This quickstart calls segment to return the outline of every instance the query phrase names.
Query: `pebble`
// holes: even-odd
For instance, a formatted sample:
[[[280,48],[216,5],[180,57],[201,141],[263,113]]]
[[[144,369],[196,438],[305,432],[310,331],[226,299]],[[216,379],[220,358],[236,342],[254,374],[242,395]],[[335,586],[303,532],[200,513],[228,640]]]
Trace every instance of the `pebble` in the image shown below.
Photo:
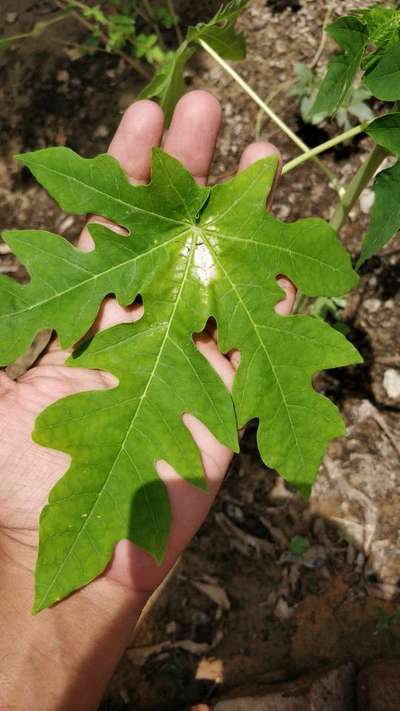
[[[383,381],[383,386],[388,396],[392,399],[400,399],[400,372],[394,369],[389,369],[385,371]]]
[[[360,205],[361,211],[365,214],[369,214],[371,210],[375,200],[375,194],[372,189],[366,188],[362,193],[360,197]]]
[[[96,137],[103,138],[107,137],[109,133],[109,129],[104,125],[99,125],[96,129],[94,135]]]
[[[293,610],[290,609],[286,600],[282,597],[280,597],[275,607],[274,614],[281,622],[289,619],[293,614]]]
[[[56,77],[57,81],[63,83],[68,82],[69,78],[69,73],[66,69],[62,69],[57,72]]]
[[[376,298],[373,298],[365,300],[364,305],[365,309],[370,313],[375,313],[379,310],[381,306],[381,302],[377,299]]]
[[[18,16],[17,12],[10,12],[6,14],[6,22],[10,24],[13,24],[16,20]]]

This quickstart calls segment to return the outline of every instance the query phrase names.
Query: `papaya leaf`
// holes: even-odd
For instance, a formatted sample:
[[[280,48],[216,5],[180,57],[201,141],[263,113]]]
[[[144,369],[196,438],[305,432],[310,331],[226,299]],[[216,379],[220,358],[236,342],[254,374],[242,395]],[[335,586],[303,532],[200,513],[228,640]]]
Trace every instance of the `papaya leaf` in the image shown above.
[[[375,141],[379,145],[385,148],[389,151],[400,156],[400,112],[393,112],[381,117],[370,123],[366,130],[366,131]]]
[[[0,363],[16,359],[36,333],[45,327],[55,329],[64,348],[81,338],[93,322],[103,298],[112,292],[123,306],[142,294],[145,314],[139,322],[116,326],[96,335],[86,346],[74,350],[69,366],[100,369],[114,374],[119,384],[107,390],[81,393],[57,401],[38,417],[33,437],[38,444],[68,453],[72,457],[69,470],[54,487],[41,516],[34,611],[39,611],[89,582],[104,570],[119,539],[130,538],[159,561],[163,560],[170,523],[170,510],[166,489],[156,473],[155,462],[164,458],[184,479],[201,488],[205,486],[200,454],[181,418],[186,411],[196,416],[226,445],[237,451],[237,430],[251,418],[259,418],[258,442],[263,459],[307,494],[329,439],[344,434],[344,425],[334,404],[314,391],[311,377],[320,370],[360,361],[360,355],[341,334],[309,315],[279,316],[273,307],[283,296],[275,277],[286,273],[306,296],[340,296],[357,284],[357,276],[334,231],[321,219],[307,219],[284,225],[265,210],[265,199],[273,184],[277,163],[275,156],[261,160],[227,183],[211,188],[199,187],[184,168],[161,150],[154,148],[151,184],[132,187],[115,160],[107,155],[85,161],[67,148],[55,148],[19,157],[66,212],[99,214],[127,229],[128,236],[116,234],[100,223],[89,226],[96,248],[85,253],[69,245],[62,237],[39,231],[9,232],[3,236],[28,269],[32,280],[24,287],[5,277],[0,278]],[[237,347],[242,355],[231,396],[193,342],[193,333],[201,331],[211,315],[217,321],[219,346],[223,353]]]
[[[330,25],[327,29],[328,34],[343,48],[343,52],[335,54],[330,60],[326,74],[311,110],[312,114],[326,113],[332,115],[338,110],[345,98],[354,80],[368,42],[368,32],[365,26],[355,17],[347,16],[339,19]]]
[[[373,188],[375,193],[375,201],[372,209],[370,226],[363,242],[359,259],[357,263],[357,269],[369,258],[378,252],[396,233],[400,228],[400,164],[396,163],[392,168],[380,172],[375,179]],[[379,118],[372,122],[368,127],[366,131],[375,141],[379,145],[400,157],[400,112],[393,112]]]
[[[400,228],[400,160],[394,166],[386,170],[381,171],[377,176],[374,183],[375,201],[372,209],[370,226],[366,235],[363,241],[361,252],[357,265],[357,269],[369,258],[378,252],[396,233]]]
[[[368,44],[369,46],[365,53],[361,64],[361,68],[366,71],[371,71],[379,61],[390,46],[396,43],[400,40],[400,11],[388,6],[377,5],[369,8],[357,10],[353,11],[353,14],[360,19],[367,29],[369,38]]]
[[[245,39],[243,33],[238,33],[235,28],[235,23],[249,0],[233,0],[222,7],[208,23],[200,23],[193,27],[189,27],[185,39],[171,57],[158,71],[152,80],[140,93],[140,98],[157,98],[164,111],[166,124],[169,125],[175,105],[184,93],[186,88],[184,77],[184,70],[187,63],[196,51],[196,45],[201,40],[205,41],[225,59],[237,60],[244,59],[246,52]]]
[[[366,72],[364,79],[364,83],[377,99],[388,101],[395,101],[400,99],[400,40],[387,50],[378,63],[370,72]]]
[[[200,23],[194,27],[188,27],[187,38],[187,42],[197,42],[201,39],[208,43],[220,56],[226,59],[234,61],[244,59],[246,52],[246,46],[244,34],[235,30],[235,24],[247,4],[248,0],[233,0],[222,7],[208,23]]]

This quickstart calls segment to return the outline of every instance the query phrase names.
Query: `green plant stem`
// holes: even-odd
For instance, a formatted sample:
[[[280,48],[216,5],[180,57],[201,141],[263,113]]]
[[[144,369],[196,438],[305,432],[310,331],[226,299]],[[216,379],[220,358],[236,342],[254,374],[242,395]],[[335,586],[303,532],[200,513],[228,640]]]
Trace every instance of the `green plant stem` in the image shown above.
[[[326,29],[330,20],[334,8],[334,4],[333,2],[328,5],[323,23],[322,29],[322,33],[320,43],[316,52],[312,60],[308,65],[310,69],[314,69],[317,65],[322,54],[325,46],[327,37],[326,33]]]
[[[383,161],[389,154],[387,150],[376,144],[375,146],[360,167],[349,184],[330,221],[330,225],[336,232],[340,232],[351,210],[357,201],[361,193],[368,184]]]
[[[342,143],[365,131],[370,122],[365,122],[354,127],[317,146],[314,148],[309,150],[291,161],[284,166],[282,173],[285,174],[289,172],[306,161],[313,158],[318,155],[341,143]]]
[[[46,21],[41,21],[37,22],[31,31],[24,33],[17,34],[6,38],[7,42],[11,42],[18,41],[22,39],[26,39],[32,37],[38,37],[50,26],[59,22],[64,21],[68,19],[68,15],[59,15]]]
[[[210,47],[207,43],[200,39],[199,43],[203,48],[238,84],[270,118],[305,154],[310,155],[310,149],[270,107],[258,95],[237,72]],[[336,177],[328,167],[317,158],[313,157],[315,161],[331,183],[334,185],[335,189],[339,192],[339,182]]]

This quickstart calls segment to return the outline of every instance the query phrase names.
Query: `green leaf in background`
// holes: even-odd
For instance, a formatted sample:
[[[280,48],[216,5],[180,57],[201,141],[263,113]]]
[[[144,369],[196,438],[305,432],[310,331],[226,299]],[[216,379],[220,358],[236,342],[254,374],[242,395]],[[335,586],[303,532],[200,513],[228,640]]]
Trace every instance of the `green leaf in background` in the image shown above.
[[[327,73],[321,85],[312,110],[312,114],[326,113],[330,115],[334,114],[345,99],[357,73],[365,48],[368,42],[368,33],[366,28],[357,18],[350,16],[341,18],[330,25],[327,29],[328,34],[342,47],[344,51],[333,56],[329,63]]]
[[[186,87],[183,73],[186,64],[196,51],[195,47],[189,46],[184,42],[171,56],[155,74],[152,80],[139,95],[139,98],[157,98],[164,112],[166,125],[169,125],[176,104],[186,91]]]
[[[375,201],[373,206],[370,225],[363,242],[360,256],[357,265],[357,269],[363,264],[365,260],[377,253],[396,233],[400,228],[400,164],[398,161],[393,167],[379,173],[374,182]],[[377,119],[368,126],[367,132],[375,141],[379,145],[396,155],[400,156],[400,112],[393,112]]]
[[[353,11],[353,13],[367,28],[369,40],[369,46],[364,56],[360,67],[366,71],[372,69],[377,63],[390,46],[398,42],[400,38],[400,11],[392,7],[384,6],[381,4],[372,7]]]
[[[4,49],[12,42],[12,38],[0,38],[0,50],[3,49]]]
[[[395,101],[400,99],[400,40],[388,49],[376,66],[371,71],[366,73],[364,77],[364,83],[368,88],[378,99],[386,101]]]
[[[300,535],[295,535],[289,542],[288,548],[293,557],[297,559],[301,559],[304,555],[309,550],[311,546],[310,541],[306,538]]]
[[[187,63],[196,51],[196,44],[201,40],[205,41],[225,59],[239,60],[244,58],[246,50],[244,35],[236,31],[235,24],[239,16],[245,7],[248,0],[233,0],[220,9],[214,17],[207,23],[201,23],[193,27],[189,27],[185,39],[180,46],[157,72],[152,80],[140,93],[140,98],[157,98],[164,111],[166,124],[170,123],[174,107],[185,91],[184,69]]]
[[[398,162],[392,167],[379,173],[376,178],[374,183],[375,201],[372,210],[370,226],[363,242],[360,257],[357,264],[357,269],[370,257],[378,252],[396,233],[400,228],[400,161],[396,161]]]
[[[393,112],[379,118],[374,121],[367,127],[366,131],[375,141],[379,145],[385,148],[389,151],[400,156],[400,112]]]
[[[188,27],[187,38],[187,42],[196,42],[201,39],[208,43],[219,55],[225,59],[237,61],[245,58],[246,50],[246,46],[244,34],[235,29],[236,22],[247,4],[248,0],[233,0],[222,7],[212,19],[206,23],[201,23],[194,27]]]
[[[360,356],[345,338],[322,321],[306,315],[279,316],[273,307],[283,296],[275,277],[285,273],[306,296],[339,296],[357,284],[357,277],[334,231],[321,219],[308,219],[285,225],[265,211],[266,194],[272,189],[277,163],[275,156],[261,160],[230,181],[210,189],[198,186],[184,167],[160,150],[154,149],[151,184],[132,187],[116,161],[108,155],[86,161],[64,147],[39,151],[19,157],[66,212],[99,214],[128,229],[128,237],[114,233],[102,224],[92,224],[89,228],[95,242],[95,250],[83,253],[56,235],[35,231],[5,233],[4,238],[28,269],[32,281],[25,287],[4,276],[0,279],[0,363],[16,359],[36,333],[44,328],[55,329],[64,348],[81,338],[94,321],[103,297],[113,292],[121,305],[129,304],[141,293],[145,312],[140,322],[116,326],[98,335],[74,353],[68,365],[110,371],[119,381],[113,389],[77,394],[56,402],[39,416],[34,433],[35,442],[70,454],[72,466],[52,491],[41,516],[35,611],[50,605],[103,572],[119,539],[128,538],[162,561],[169,530],[170,514],[167,492],[156,471],[155,462],[164,458],[180,475],[198,487],[205,487],[200,454],[181,418],[186,411],[196,416],[226,445],[237,451],[237,429],[253,418],[259,418],[258,443],[263,459],[307,494],[329,440],[344,433],[344,426],[336,406],[313,390],[312,379],[317,371],[360,361]],[[220,351],[239,349],[242,356],[231,395],[193,343],[192,333],[201,332],[210,316],[216,318]]]

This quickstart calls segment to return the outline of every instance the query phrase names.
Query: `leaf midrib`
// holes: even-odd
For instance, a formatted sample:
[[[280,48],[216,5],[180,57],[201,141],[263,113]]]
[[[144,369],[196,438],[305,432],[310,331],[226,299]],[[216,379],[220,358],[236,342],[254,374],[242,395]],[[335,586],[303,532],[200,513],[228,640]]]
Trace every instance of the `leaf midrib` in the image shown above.
[[[303,465],[305,464],[304,456],[299,444],[296,432],[293,423],[287,401],[275,368],[264,342],[261,337],[258,330],[258,326],[253,319],[251,314],[238,289],[215,252],[205,236],[204,235],[204,240],[210,250],[213,254],[221,269],[225,275],[242,306],[257,336],[260,345],[266,356],[280,393],[282,402],[286,410],[295,444]]]
[[[129,424],[125,435],[122,441],[114,462],[104,482],[95,499],[90,511],[85,518],[78,532],[74,542],[68,551],[63,561],[57,570],[38,604],[38,608],[41,609],[45,603],[48,596],[70,556],[74,554],[75,549],[80,539],[81,535],[86,532],[86,529],[94,514],[98,505],[99,501],[104,493],[122,453],[125,453],[133,465],[138,477],[142,480],[138,468],[133,462],[131,456],[126,448],[126,444],[145,398],[153,379],[162,355],[182,294],[192,263],[196,239],[193,235],[190,252],[188,256],[185,270],[176,300],[169,319],[167,325],[165,333],[154,367],[150,374],[134,414]],[[150,513],[154,517],[151,505],[149,505]],[[156,526],[158,530],[158,523],[155,518]],[[58,503],[56,499],[53,505]],[[146,497],[146,487],[144,487]]]
[[[183,224],[187,226],[188,223],[182,220],[177,220],[154,212],[150,210],[144,209],[123,200],[107,193],[92,185],[89,185],[75,176],[66,174],[46,165],[34,161],[33,163],[34,167],[38,166],[40,168],[50,173],[52,173],[69,181],[73,181],[79,185],[84,187],[106,199],[111,200],[120,204],[129,209],[132,214],[136,212],[150,216],[178,225]],[[30,160],[24,159],[22,162],[29,167]]]
[[[169,240],[159,244],[154,247],[131,258],[97,274],[93,274],[87,279],[76,284],[69,288],[59,292],[52,296],[20,310],[0,315],[0,320],[23,314],[47,304],[64,296],[69,293],[86,285],[93,281],[110,274],[114,271],[120,269],[149,255],[160,249],[165,248],[185,235],[185,230]],[[34,282],[33,280],[26,286],[20,288],[25,289],[29,289]]]

